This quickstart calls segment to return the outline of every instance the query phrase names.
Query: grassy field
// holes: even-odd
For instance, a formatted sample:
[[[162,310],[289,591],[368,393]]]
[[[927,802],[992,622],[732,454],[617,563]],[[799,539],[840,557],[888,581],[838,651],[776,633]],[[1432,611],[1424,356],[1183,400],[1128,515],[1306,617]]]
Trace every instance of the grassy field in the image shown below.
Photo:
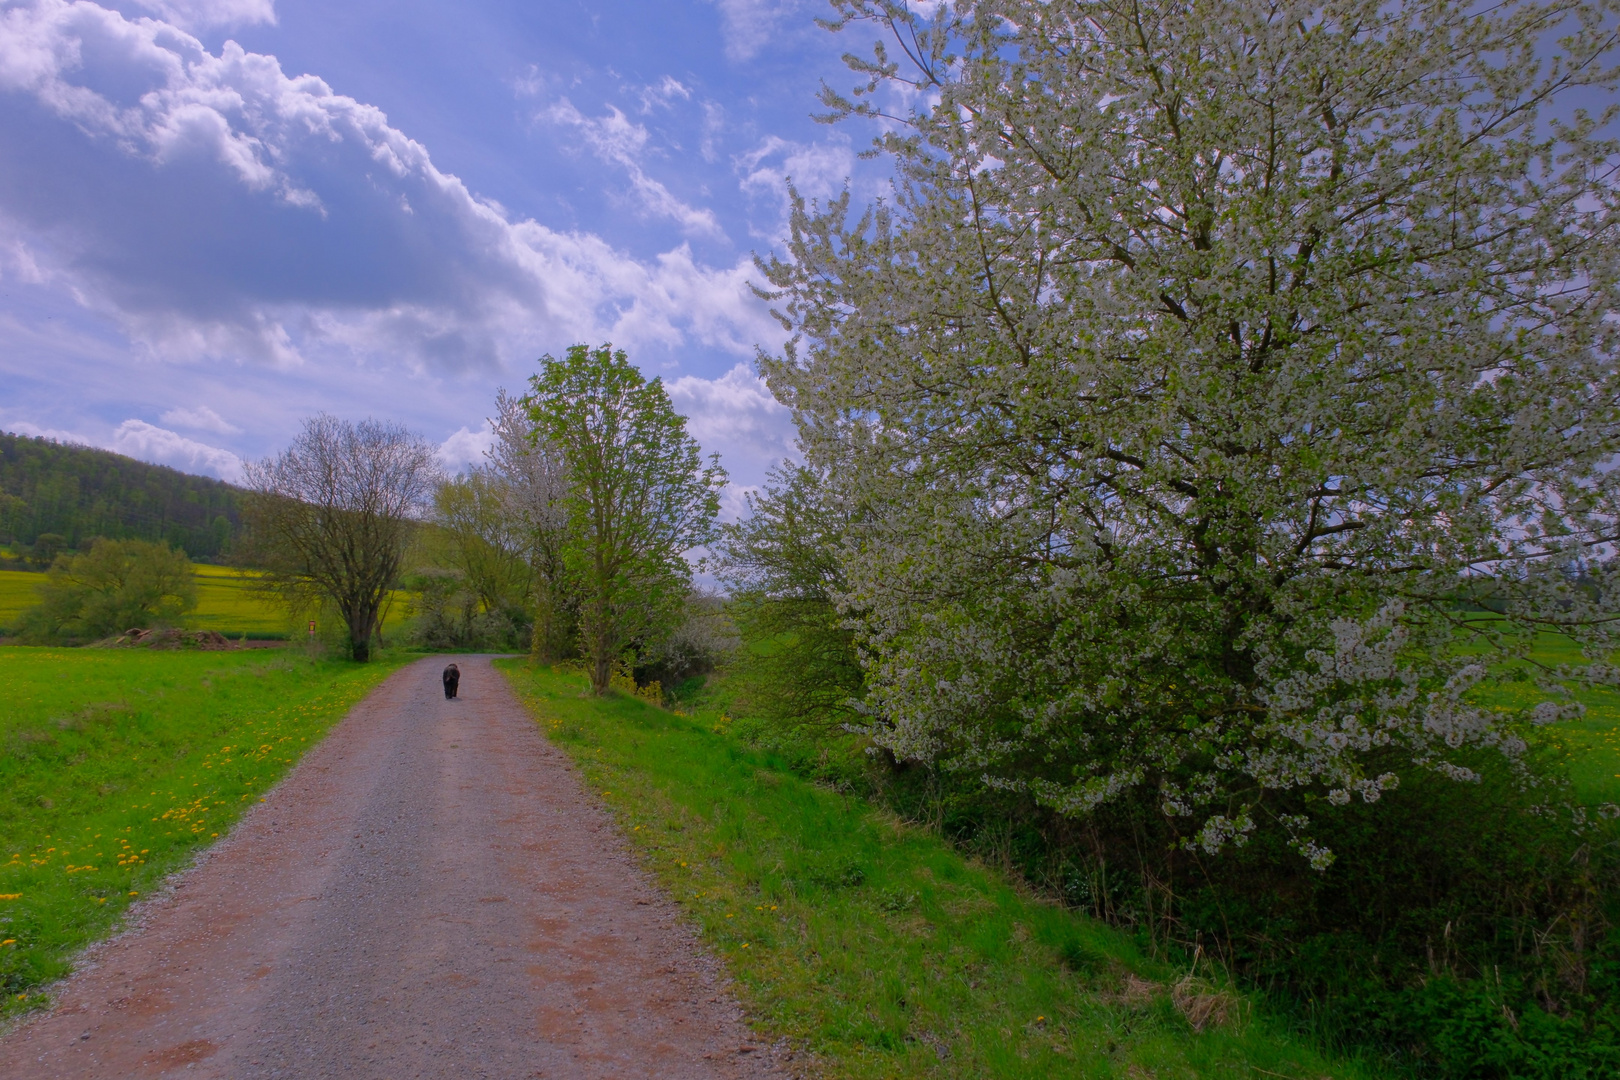
[[[727,733],[724,719],[680,717],[630,698],[590,699],[584,678],[511,660],[497,662],[530,706],[549,738],[571,755],[638,851],[728,964],[765,1037],[784,1035],[816,1056],[825,1075],[837,1077],[1159,1078],[1349,1078],[1373,1075],[1358,1066],[1331,1062],[1272,1027],[1242,996],[1199,978],[1210,973],[1155,962],[1140,954],[1129,937],[1023,895],[1000,876],[966,861],[942,841],[851,798],[803,782]]]
[[[407,658],[385,659],[366,665],[311,661],[295,650],[207,652],[0,647],[0,680],[9,702],[0,719],[0,1009],[0,1018],[45,1003],[37,987],[65,973],[73,953],[113,929],[126,906],[226,831],[247,805],[286,771],[349,707]]]
[[[1571,778],[1579,798],[1586,803],[1620,802],[1620,692],[1604,687],[1577,690],[1573,696],[1585,706],[1585,717],[1575,722],[1563,722],[1540,729],[1537,737],[1568,752]],[[1492,684],[1476,691],[1473,698],[1481,704],[1503,710],[1527,708],[1547,698],[1531,681]],[[1532,658],[1537,664],[1583,666],[1588,661],[1567,638],[1546,632],[1539,636]]]
[[[189,629],[217,631],[229,637],[270,637],[287,635],[296,631],[287,613],[280,607],[253,590],[255,575],[250,571],[204,564],[195,564],[199,598],[198,608],[184,617],[184,626]],[[44,574],[13,570],[0,570],[0,628],[9,627],[24,609],[38,602],[36,588],[44,579]],[[390,637],[403,627],[407,607],[405,593],[396,593],[383,627],[384,637]]]

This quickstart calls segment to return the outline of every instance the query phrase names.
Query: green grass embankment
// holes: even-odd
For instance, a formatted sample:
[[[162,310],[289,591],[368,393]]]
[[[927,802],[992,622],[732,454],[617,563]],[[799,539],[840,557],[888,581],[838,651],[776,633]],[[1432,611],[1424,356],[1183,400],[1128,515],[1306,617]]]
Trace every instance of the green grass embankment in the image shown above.
[[[818,1058],[818,1071],[831,1077],[1162,1078],[1352,1078],[1372,1075],[1358,1066],[1331,1062],[1255,1014],[1250,999],[1195,977],[1189,969],[1143,957],[1128,936],[1028,897],[999,875],[967,861],[941,840],[857,800],[804,782],[727,733],[723,720],[683,718],[627,697],[590,699],[584,677],[506,660],[497,662],[532,710],[546,735],[572,757],[638,852],[728,965],[764,1037],[786,1036]]]
[[[355,703],[407,658],[385,658],[365,666],[309,660],[296,651],[210,652],[0,647],[0,683],[7,691],[7,708],[0,716],[0,942],[0,1018],[45,1003],[37,987],[66,973],[76,951],[113,930],[123,909],[221,834]]]

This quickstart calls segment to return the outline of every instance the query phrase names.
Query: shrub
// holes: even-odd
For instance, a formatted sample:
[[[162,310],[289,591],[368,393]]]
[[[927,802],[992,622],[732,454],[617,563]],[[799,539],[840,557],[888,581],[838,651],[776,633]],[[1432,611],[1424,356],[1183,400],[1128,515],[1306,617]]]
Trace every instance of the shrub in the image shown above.
[[[197,591],[192,567],[185,554],[161,542],[96,539],[86,553],[57,555],[41,588],[42,602],[22,615],[18,635],[25,641],[40,643],[93,640],[134,627],[166,626],[197,605]]]

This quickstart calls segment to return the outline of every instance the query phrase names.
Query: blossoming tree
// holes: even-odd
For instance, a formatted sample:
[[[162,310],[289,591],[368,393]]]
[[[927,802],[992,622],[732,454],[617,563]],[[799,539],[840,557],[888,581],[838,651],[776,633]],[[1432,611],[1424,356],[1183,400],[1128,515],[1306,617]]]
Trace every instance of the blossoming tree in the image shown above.
[[[1543,672],[1547,703],[1507,715],[1471,705],[1468,690],[1545,629],[1575,636],[1600,660],[1611,650],[1620,394],[1615,358],[1620,264],[1612,106],[1594,116],[1581,106],[1613,97],[1614,0],[1466,5],[1436,0],[963,0],[931,9],[885,0],[839,0],[842,21],[878,20],[897,43],[853,62],[866,82],[853,94],[825,93],[833,118],[875,118],[896,177],[892,197],[857,215],[847,196],[824,206],[796,202],[788,251],[764,265],[793,343],[760,363],[773,391],[795,410],[806,454],[842,498],[865,509],[839,556],[868,669],[870,732],[897,755],[974,773],[1076,817],[1121,797],[1150,797],[1186,843],[1212,852],[1274,827],[1319,868],[1332,861],[1287,793],[1373,801],[1396,780],[1391,761],[1468,778],[1467,753],[1523,751],[1522,725],[1572,715],[1560,672]]]

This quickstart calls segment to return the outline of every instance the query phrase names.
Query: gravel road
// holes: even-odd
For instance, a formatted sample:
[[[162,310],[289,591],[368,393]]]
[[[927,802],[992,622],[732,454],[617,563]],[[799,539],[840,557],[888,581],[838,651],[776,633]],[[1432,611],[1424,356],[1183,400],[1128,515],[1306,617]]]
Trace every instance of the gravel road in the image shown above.
[[[133,929],[101,946],[59,990],[58,1006],[0,1041],[0,1078],[38,1080],[171,1076],[249,1078],[734,1078],[784,1075],[769,1049],[753,1040],[715,962],[696,942],[674,905],[657,892],[561,753],[551,748],[487,658],[461,658],[461,697],[447,702],[438,683],[443,658],[427,658],[392,675],[167,894],[144,905]]]

